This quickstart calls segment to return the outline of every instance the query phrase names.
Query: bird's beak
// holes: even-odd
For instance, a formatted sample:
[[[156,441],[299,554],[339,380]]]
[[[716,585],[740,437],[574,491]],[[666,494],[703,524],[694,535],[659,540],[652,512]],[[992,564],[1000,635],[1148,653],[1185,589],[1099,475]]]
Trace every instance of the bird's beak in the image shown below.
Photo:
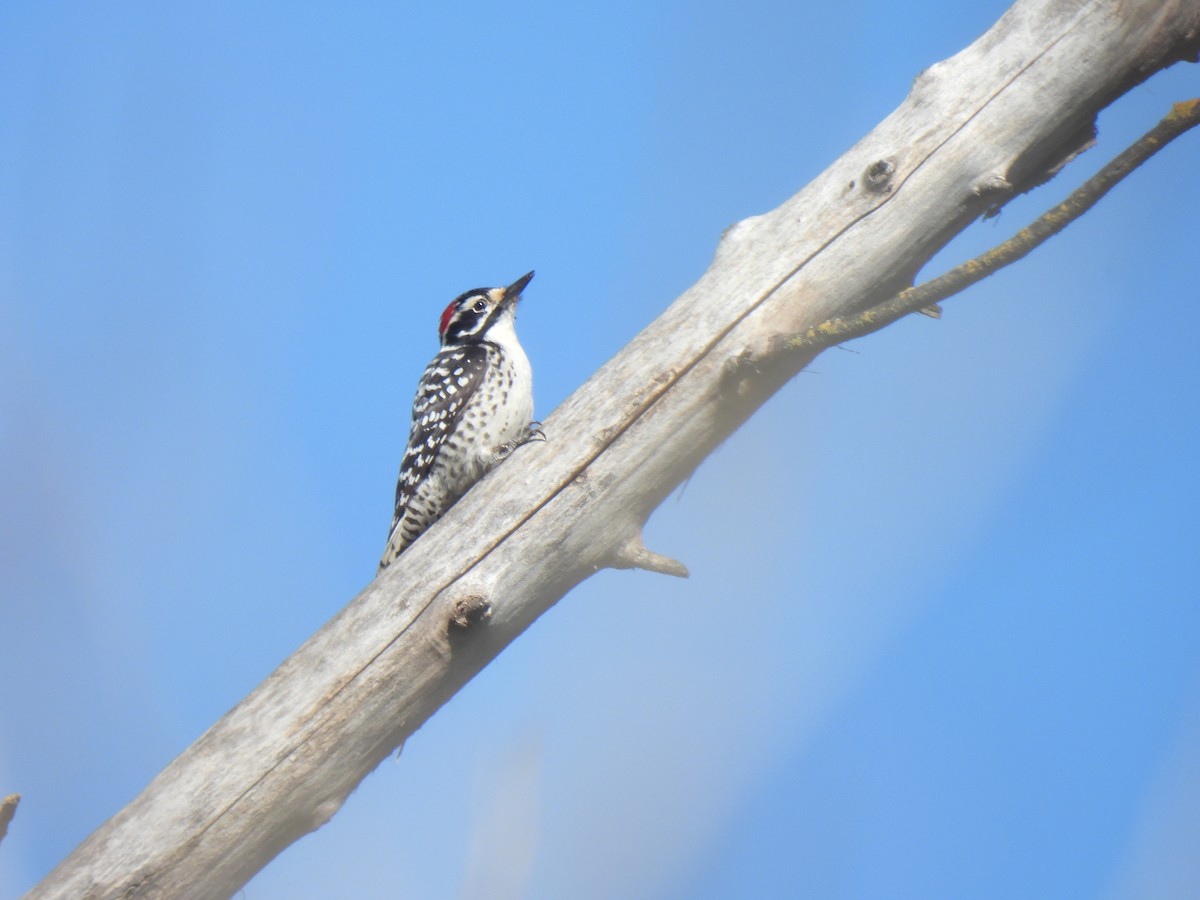
[[[534,271],[530,271],[505,289],[505,300],[509,303],[514,303],[519,297],[523,290],[534,276]]]

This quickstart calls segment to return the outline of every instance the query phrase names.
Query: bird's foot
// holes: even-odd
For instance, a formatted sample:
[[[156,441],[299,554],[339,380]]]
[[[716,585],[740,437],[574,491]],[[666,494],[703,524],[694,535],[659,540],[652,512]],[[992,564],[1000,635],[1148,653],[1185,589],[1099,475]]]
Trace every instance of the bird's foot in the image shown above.
[[[544,430],[539,422],[534,421],[529,424],[521,435],[496,447],[495,452],[497,459],[502,460],[507,458],[517,448],[527,443],[547,440]]]

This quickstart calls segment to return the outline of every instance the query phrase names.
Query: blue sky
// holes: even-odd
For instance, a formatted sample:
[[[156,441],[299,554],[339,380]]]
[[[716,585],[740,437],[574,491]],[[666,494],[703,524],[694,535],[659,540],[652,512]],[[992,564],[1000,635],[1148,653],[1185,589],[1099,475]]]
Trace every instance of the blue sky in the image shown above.
[[[544,416],[701,275],[725,226],[780,204],[895,108],[918,71],[969,44],[1007,4],[851,2],[830,7],[751,2],[483,5],[7,4],[0,12],[0,589],[0,788],[25,797],[0,854],[0,897],[24,892],[370,580],[387,527],[412,390],[436,343],[437,314],[454,294],[537,270],[519,321]],[[688,581],[635,572],[603,572],[567,596],[361,785],[330,825],[292,846],[245,888],[247,898],[729,898],[1128,897],[1200,895],[1200,653],[1200,500],[1195,249],[1197,134],[1157,156],[1064,235],[949,304],[940,323],[917,317],[821,357],[714,454],[650,520],[650,545],[690,564]],[[1194,68],[1178,67],[1135,90],[1100,118],[1100,143],[1053,183],[964,234],[929,268],[932,273],[1007,237],[1198,88]]]

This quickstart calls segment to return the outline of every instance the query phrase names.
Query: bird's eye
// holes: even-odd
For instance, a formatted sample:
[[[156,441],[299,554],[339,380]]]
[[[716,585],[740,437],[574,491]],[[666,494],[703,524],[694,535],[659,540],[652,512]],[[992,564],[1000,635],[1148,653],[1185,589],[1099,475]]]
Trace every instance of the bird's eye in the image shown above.
[[[472,307],[473,311],[477,313],[482,313],[486,308],[486,303],[482,300],[478,300]]]

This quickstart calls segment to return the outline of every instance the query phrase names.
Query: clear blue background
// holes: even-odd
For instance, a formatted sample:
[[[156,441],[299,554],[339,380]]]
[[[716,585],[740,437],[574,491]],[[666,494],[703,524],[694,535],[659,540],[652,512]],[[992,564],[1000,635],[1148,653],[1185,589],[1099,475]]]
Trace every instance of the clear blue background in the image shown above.
[[[615,2],[602,6],[555,4],[4,4],[0,19],[0,791],[25,798],[0,853],[0,896],[27,890],[370,580],[387,527],[413,387],[436,342],[437,315],[454,294],[537,270],[519,322],[544,416],[701,274],[725,226],[780,204],[893,110],[919,70],[962,49],[1002,14],[1005,2]],[[650,545],[690,564],[691,580],[606,571],[571,593],[361,785],[332,823],[291,847],[246,887],[247,898],[1093,898],[1200,896],[1200,526],[1197,234],[1199,133],[1181,139],[1035,255],[950,302],[940,324],[918,316],[820,358],[715,454],[651,519]],[[1183,99],[1200,93],[1197,69],[1183,65],[1135,90],[1100,118],[1100,144],[1050,185],[970,230],[929,267],[934,272],[1010,235]]]

